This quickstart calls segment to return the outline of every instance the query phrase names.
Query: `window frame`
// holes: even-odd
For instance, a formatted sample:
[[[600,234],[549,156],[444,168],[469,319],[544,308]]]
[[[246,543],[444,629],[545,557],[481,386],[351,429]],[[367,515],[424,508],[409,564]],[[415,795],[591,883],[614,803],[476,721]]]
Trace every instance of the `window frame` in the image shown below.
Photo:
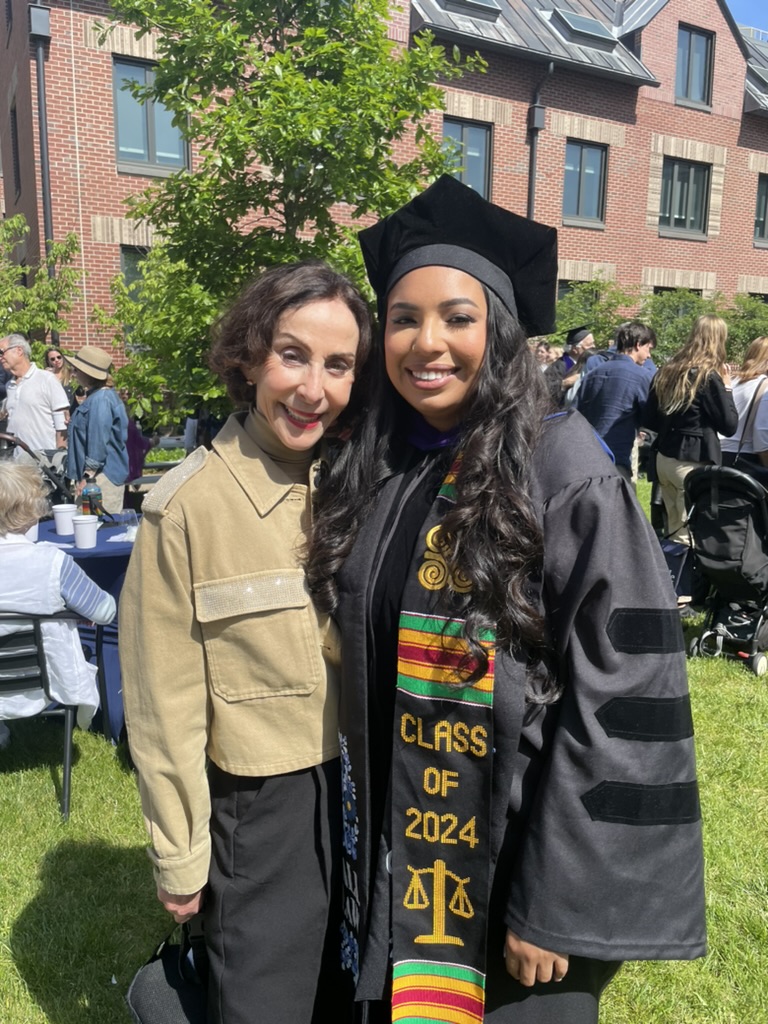
[[[155,177],[166,177],[190,167],[189,145],[179,132],[181,147],[181,163],[174,165],[157,162],[157,136],[155,112],[155,101],[151,99],[140,105],[140,110],[144,120],[144,130],[146,134],[146,147],[148,159],[146,161],[125,159],[120,152],[118,100],[118,94],[124,91],[119,84],[116,75],[118,64],[143,70],[146,76],[145,85],[151,85],[155,66],[150,62],[138,60],[113,53],[112,62],[112,88],[113,98],[115,155],[118,172],[133,175]]]
[[[715,34],[681,22],[678,26],[678,37],[675,70],[675,104],[705,111],[711,111],[713,91]],[[694,99],[690,95],[692,76],[691,40],[695,37],[703,38],[706,42],[705,100]],[[678,83],[680,72],[680,40],[683,33],[688,34],[688,41],[685,73],[686,81],[686,93],[678,94]]]
[[[756,248],[768,248],[768,174],[759,174],[756,201],[755,218],[753,236],[753,243]],[[762,218],[759,217],[761,202],[761,198],[763,210]],[[762,227],[759,226],[762,219]]]
[[[572,138],[566,138],[565,161],[563,176],[562,223],[566,226],[582,227],[604,230],[606,223],[608,162],[608,145]],[[585,173],[583,166],[583,154],[586,149],[593,150],[600,152],[600,180],[598,186],[598,215],[594,217],[578,212],[574,214],[565,212],[568,153],[568,146],[578,146],[580,150],[578,181],[577,211],[583,204]]]
[[[659,237],[679,238],[687,240],[708,241],[708,234],[712,181],[712,164],[672,157],[664,156],[662,168],[662,182],[659,211],[658,227]],[[663,206],[665,189],[664,184],[668,165],[673,167],[670,193],[670,208],[667,215],[672,222],[673,212],[676,206],[675,199],[676,188],[679,187],[678,169],[686,168],[689,174],[688,189],[688,202],[686,206],[686,221],[690,220],[690,208],[694,191],[691,187],[691,174],[698,168],[704,168],[706,172],[706,183],[704,208],[701,212],[702,228],[679,227],[672,224],[662,224],[662,217],[665,216]]]
[[[447,137],[459,142],[463,153],[466,143],[463,137],[465,128],[475,128],[484,132],[486,139],[484,169],[484,192],[477,192],[488,201],[491,197],[492,172],[493,158],[493,123],[451,116],[446,114],[443,118],[442,134],[444,142]],[[446,136],[445,131],[446,124],[456,125],[462,129],[462,140],[457,140],[452,136]],[[466,171],[466,165],[459,170],[449,172],[461,182],[471,187],[465,179]]]

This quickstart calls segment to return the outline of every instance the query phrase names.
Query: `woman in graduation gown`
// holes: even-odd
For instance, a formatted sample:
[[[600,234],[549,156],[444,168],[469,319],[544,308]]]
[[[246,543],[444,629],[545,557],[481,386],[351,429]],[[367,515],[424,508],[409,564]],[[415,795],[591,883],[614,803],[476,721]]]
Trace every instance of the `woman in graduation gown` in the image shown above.
[[[379,405],[321,486],[308,570],[317,603],[336,613],[342,629],[341,752],[344,802],[345,894],[342,961],[355,988],[359,1020],[597,1024],[599,993],[624,959],[692,959],[705,953],[700,820],[683,641],[672,588],[654,536],[633,494],[593,432],[576,412],[551,415],[544,385],[525,338],[552,331],[557,270],[556,231],[489,204],[449,176],[442,178],[407,206],[361,234],[360,240],[383,326]]]

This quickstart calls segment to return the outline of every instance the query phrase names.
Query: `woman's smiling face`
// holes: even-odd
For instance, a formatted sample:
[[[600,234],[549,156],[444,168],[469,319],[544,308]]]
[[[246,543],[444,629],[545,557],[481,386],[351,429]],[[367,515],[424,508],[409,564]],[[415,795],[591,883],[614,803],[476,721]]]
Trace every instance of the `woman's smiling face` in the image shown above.
[[[461,421],[485,354],[487,335],[487,304],[483,287],[477,279],[459,269],[437,266],[428,266],[411,271],[394,285],[388,297],[384,342],[387,373],[396,391],[432,426],[441,431],[449,430]]]
[[[354,376],[359,330],[354,316],[344,300],[338,299],[314,301],[283,314],[278,321],[269,353],[263,363],[245,374],[256,386],[256,406],[280,441],[288,448],[299,451],[312,449],[348,404]]]

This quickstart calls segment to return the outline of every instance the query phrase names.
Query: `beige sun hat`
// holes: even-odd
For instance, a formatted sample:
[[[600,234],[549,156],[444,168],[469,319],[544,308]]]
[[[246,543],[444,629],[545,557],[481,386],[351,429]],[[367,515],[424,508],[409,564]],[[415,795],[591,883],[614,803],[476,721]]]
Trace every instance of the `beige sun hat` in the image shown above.
[[[106,380],[109,375],[109,371],[113,361],[111,354],[96,346],[84,346],[73,355],[65,356],[66,360],[74,367],[95,380]]]

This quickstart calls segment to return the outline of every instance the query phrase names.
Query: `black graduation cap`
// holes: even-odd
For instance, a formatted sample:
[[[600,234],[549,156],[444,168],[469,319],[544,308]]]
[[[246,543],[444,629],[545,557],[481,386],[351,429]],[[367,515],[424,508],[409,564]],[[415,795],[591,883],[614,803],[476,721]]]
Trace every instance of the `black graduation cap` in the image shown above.
[[[447,266],[465,271],[493,290],[524,327],[529,336],[548,334],[554,330],[557,283],[557,233],[555,229],[520,216],[491,203],[450,175],[445,175],[399,210],[358,234],[369,279],[378,297],[380,317],[385,311],[386,297],[396,281],[413,269],[429,265]]]
[[[579,343],[592,332],[591,328],[587,324],[568,330],[566,337],[566,346],[570,347]]]

